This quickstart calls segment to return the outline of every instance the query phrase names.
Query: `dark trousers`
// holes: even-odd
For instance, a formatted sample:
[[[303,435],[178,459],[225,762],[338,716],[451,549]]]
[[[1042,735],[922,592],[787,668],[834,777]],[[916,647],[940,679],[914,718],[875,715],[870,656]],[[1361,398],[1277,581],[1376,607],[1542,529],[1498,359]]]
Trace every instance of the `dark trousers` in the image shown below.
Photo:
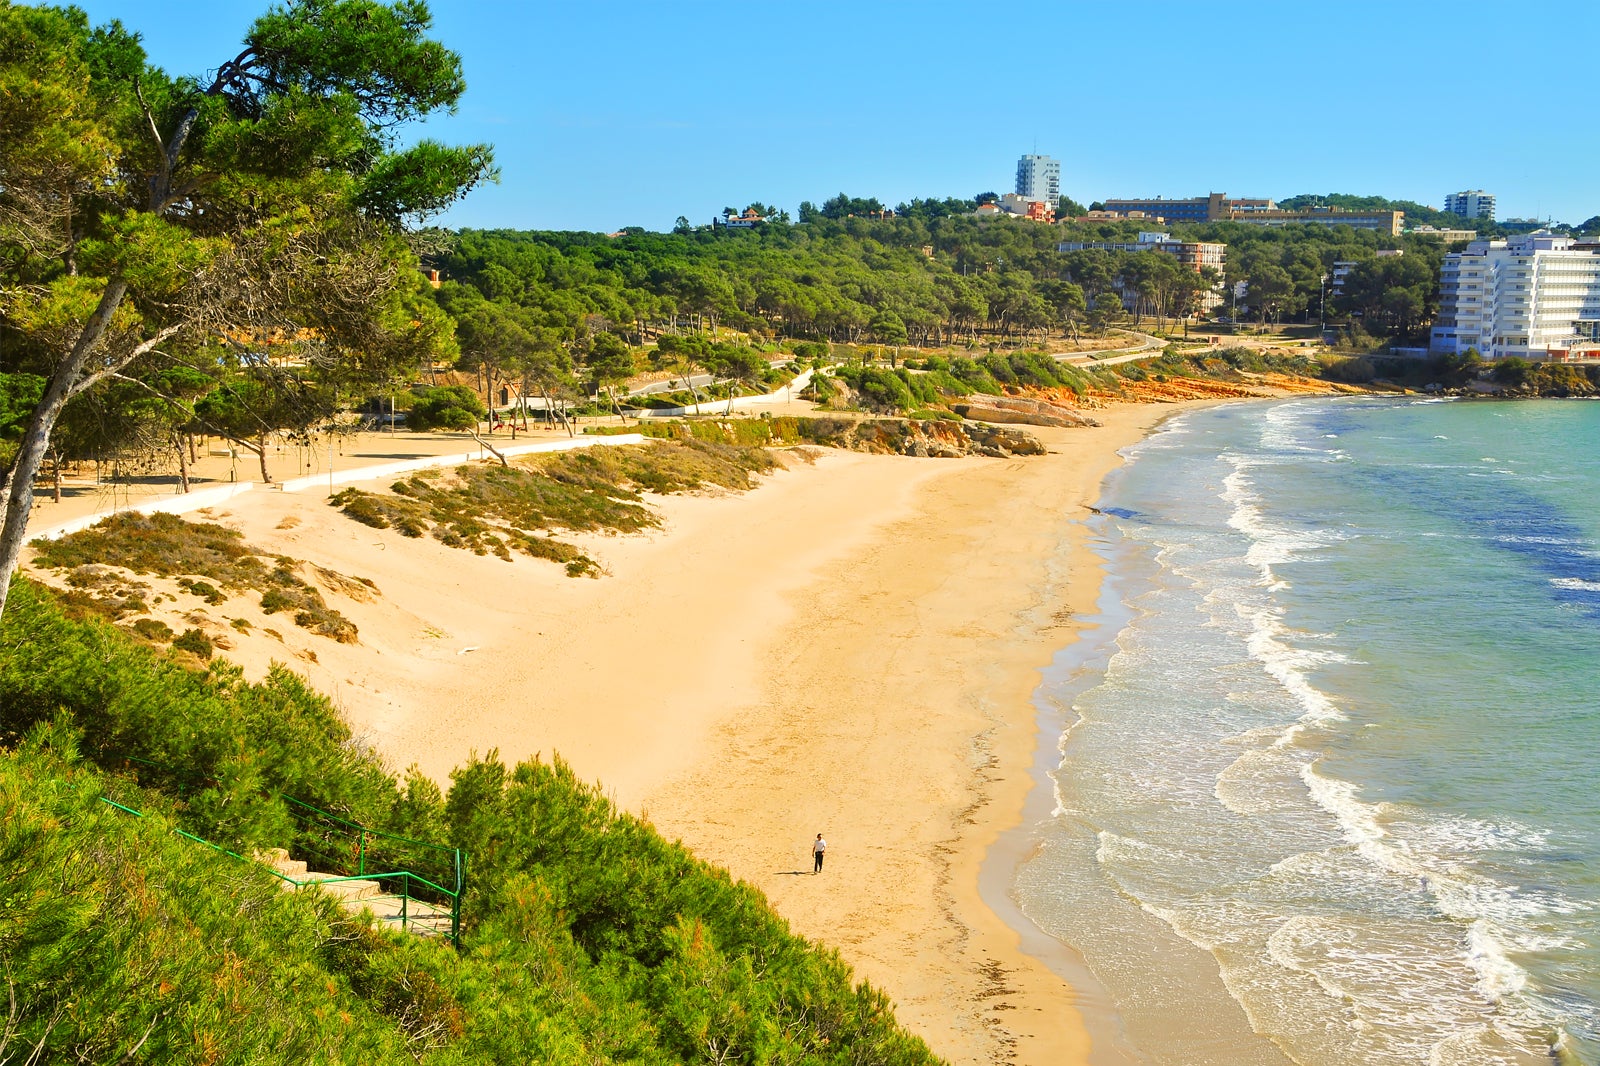
[[[817,850],[814,854],[814,873],[818,873],[822,870],[824,861],[824,852]]]

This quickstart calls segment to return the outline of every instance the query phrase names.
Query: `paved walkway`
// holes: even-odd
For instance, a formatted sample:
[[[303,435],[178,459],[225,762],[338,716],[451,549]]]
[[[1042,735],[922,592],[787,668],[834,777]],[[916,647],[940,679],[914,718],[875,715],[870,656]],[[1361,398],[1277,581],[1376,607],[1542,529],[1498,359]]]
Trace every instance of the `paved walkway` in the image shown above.
[[[323,447],[269,446],[267,467],[273,483],[260,481],[260,460],[253,453],[231,451],[228,442],[213,440],[191,469],[189,494],[181,493],[176,475],[147,476],[98,483],[91,478],[63,478],[63,499],[57,504],[47,486],[37,492],[28,537],[55,537],[79,530],[119,511],[186,513],[217,505],[246,492],[276,491],[333,493],[340,486],[366,481],[389,479],[416,470],[462,464],[494,456],[466,434],[386,432],[360,433]],[[484,438],[504,455],[509,456],[586,447],[639,443],[645,438],[637,434],[569,437],[563,430],[540,430],[512,435],[506,431]]]

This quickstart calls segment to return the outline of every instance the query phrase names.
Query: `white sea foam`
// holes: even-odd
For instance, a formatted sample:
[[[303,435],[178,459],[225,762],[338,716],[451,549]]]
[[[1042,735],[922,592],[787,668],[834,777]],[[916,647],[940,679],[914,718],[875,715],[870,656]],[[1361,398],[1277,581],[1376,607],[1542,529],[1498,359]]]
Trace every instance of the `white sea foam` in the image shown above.
[[[1476,989],[1489,1001],[1498,1005],[1508,995],[1522,991],[1527,985],[1527,974],[1507,957],[1504,947],[1486,920],[1481,919],[1473,922],[1468,931],[1468,960],[1479,977]]]
[[[1498,543],[1558,546],[1573,546],[1586,545],[1590,542],[1583,539],[1530,535],[1507,534],[1494,536],[1493,540]]]
[[[1216,776],[1214,796],[1227,810],[1242,816],[1264,814],[1280,810],[1283,802],[1279,787],[1287,780],[1292,780],[1298,768],[1294,759],[1279,748],[1247,750]]]
[[[1097,832],[1096,861],[1102,865],[1115,865],[1156,862],[1162,858],[1163,850],[1143,841],[1104,830]]]
[[[1562,1006],[1539,1017],[1547,956],[1592,948],[1563,935],[1575,907],[1559,877],[1546,877],[1548,833],[1510,820],[1432,819],[1424,809],[1373,802],[1392,762],[1383,745],[1361,742],[1378,759],[1316,765],[1319,752],[1345,737],[1343,683],[1362,674],[1323,668],[1350,660],[1340,652],[1341,634],[1299,631],[1290,619],[1317,618],[1307,628],[1332,628],[1340,614],[1310,608],[1328,578],[1313,564],[1342,537],[1339,530],[1299,529],[1280,499],[1306,508],[1307,493],[1276,491],[1324,455],[1330,438],[1303,410],[1267,419],[1263,454],[1197,452],[1202,498],[1175,497],[1170,523],[1121,531],[1151,548],[1162,574],[1156,593],[1140,593],[1127,642],[1095,728],[1080,733],[1083,775],[1059,806],[1084,828],[1116,827],[1082,838],[1115,890],[1190,943],[1214,952],[1229,990],[1298,1061],[1466,1064],[1528,1061],[1523,1052],[1557,1038]],[[1356,685],[1349,706],[1398,728],[1394,754],[1403,756],[1417,737],[1380,712],[1384,694]],[[1541,537],[1531,522],[1527,542],[1587,551],[1595,542]],[[1417,531],[1417,536],[1483,542],[1494,535],[1481,531]],[[1371,793],[1331,775],[1333,768],[1356,775],[1377,766]],[[1492,457],[1474,466],[1440,465],[1454,479],[1469,470],[1494,479]],[[1550,584],[1582,592],[1600,590],[1600,582],[1566,577]],[[1216,439],[1197,418],[1188,449]],[[1349,432],[1352,452],[1362,456],[1360,432]],[[1282,573],[1308,590],[1290,594]],[[1165,509],[1170,485],[1152,498]]]
[[[1300,773],[1310,795],[1317,804],[1334,816],[1347,842],[1362,848],[1380,841],[1387,835],[1381,824],[1377,808],[1358,799],[1360,789],[1355,784],[1319,774],[1317,768],[1320,758],[1301,764]],[[1426,872],[1419,869],[1405,871],[1419,876]]]
[[[1466,925],[1463,956],[1475,976],[1475,991],[1488,1002],[1503,1007],[1508,999],[1527,988],[1529,974],[1510,957],[1514,951],[1548,950],[1554,938],[1520,930],[1553,914],[1581,913],[1583,905],[1554,893],[1520,890],[1470,872],[1462,861],[1394,837],[1384,828],[1382,808],[1361,801],[1356,786],[1317,773],[1314,761],[1303,768],[1303,777],[1316,803],[1335,815],[1347,840],[1365,860],[1426,894],[1441,917]],[[1436,838],[1429,843],[1482,844],[1487,839],[1536,847],[1542,840],[1539,833],[1519,827],[1461,820],[1449,827],[1434,826]],[[1518,999],[1515,1006],[1518,1024],[1524,1028],[1546,1022],[1526,1000]]]
[[[1449,854],[1469,855],[1489,851],[1513,851],[1543,849],[1549,845],[1549,832],[1510,821],[1493,822],[1476,818],[1456,817],[1417,824],[1409,831],[1431,851]]]

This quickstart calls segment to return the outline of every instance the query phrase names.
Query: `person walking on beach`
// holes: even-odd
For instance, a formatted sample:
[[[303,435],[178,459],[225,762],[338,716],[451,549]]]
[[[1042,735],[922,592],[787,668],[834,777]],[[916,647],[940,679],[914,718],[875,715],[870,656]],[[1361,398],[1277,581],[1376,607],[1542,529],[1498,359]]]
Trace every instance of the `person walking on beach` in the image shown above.
[[[814,861],[813,875],[820,873],[823,867],[825,851],[828,845],[819,831],[812,846]]]

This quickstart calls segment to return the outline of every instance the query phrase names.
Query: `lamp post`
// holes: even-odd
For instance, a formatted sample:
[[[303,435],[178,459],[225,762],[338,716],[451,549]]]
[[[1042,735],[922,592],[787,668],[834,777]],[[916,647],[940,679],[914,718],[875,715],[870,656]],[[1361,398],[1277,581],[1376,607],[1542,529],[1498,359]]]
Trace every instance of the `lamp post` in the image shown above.
[[[1321,295],[1319,299],[1319,327],[1320,331],[1325,331],[1326,327],[1325,302],[1326,296],[1326,285],[1328,278],[1328,274],[1324,273],[1320,275],[1321,291]]]

